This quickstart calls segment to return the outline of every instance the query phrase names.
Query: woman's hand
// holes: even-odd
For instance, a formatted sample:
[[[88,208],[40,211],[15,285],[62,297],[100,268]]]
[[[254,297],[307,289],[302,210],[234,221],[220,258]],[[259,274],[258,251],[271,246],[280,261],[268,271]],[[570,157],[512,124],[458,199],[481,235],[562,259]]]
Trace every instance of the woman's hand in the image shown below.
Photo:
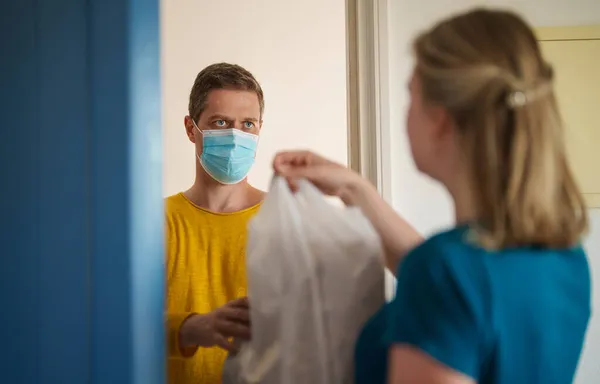
[[[330,195],[340,197],[346,204],[359,207],[380,235],[386,254],[386,263],[389,269],[394,273],[401,258],[412,248],[422,242],[422,238],[419,233],[393,210],[381,197],[374,186],[355,172],[341,165],[307,151],[290,151],[277,154],[273,164],[275,172],[288,180],[292,189],[295,189],[294,180],[301,178],[307,179],[324,193]]]
[[[303,178],[309,181],[325,194],[339,197],[347,204],[354,205],[353,196],[361,189],[374,189],[369,182],[353,171],[344,166],[324,158],[308,151],[287,151],[278,153],[274,160],[273,166],[276,174],[285,177],[293,190],[297,189],[296,188],[295,180]]]

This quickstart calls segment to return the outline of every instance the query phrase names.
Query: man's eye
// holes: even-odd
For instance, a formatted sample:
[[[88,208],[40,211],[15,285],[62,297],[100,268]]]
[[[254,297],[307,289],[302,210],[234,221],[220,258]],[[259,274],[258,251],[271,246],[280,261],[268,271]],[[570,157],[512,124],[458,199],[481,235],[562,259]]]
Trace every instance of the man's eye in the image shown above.
[[[227,124],[225,120],[224,120],[218,119],[220,120],[217,120],[213,123],[218,127],[223,127],[227,125],[225,124]]]
[[[255,126],[253,122],[247,121],[245,122],[244,123],[244,127],[247,129],[251,129],[255,127],[253,126]]]

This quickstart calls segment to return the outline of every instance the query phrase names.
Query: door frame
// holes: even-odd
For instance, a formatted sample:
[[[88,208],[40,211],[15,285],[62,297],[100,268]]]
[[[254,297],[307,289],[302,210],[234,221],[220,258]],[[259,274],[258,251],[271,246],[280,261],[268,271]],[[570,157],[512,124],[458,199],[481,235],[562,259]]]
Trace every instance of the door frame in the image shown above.
[[[349,167],[371,182],[386,201],[391,204],[392,194],[391,165],[391,147],[389,79],[388,0],[346,0],[347,40],[348,110],[348,159]],[[385,294],[387,301],[394,297],[396,286],[396,280],[391,272],[386,269]]]
[[[388,0],[363,1],[359,0],[346,0],[347,40],[348,106],[348,161],[351,168],[373,183],[386,201],[391,202],[391,173],[389,83]]]

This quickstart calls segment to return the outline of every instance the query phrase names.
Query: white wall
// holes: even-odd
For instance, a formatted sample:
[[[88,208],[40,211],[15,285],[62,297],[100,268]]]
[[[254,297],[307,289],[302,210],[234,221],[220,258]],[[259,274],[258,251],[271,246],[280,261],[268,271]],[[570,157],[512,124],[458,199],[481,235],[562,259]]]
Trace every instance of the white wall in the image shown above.
[[[451,225],[453,213],[450,200],[446,192],[437,185],[417,172],[412,162],[405,132],[405,111],[408,99],[405,85],[411,69],[410,42],[416,33],[449,14],[477,5],[499,6],[508,7],[521,13],[535,26],[574,25],[595,24],[600,23],[600,1],[596,0],[507,0],[487,1],[465,0],[424,0],[416,2],[407,0],[389,0],[389,18],[390,112],[392,147],[392,179],[393,205],[425,234],[429,234],[441,228]],[[586,347],[577,378],[577,384],[587,384],[600,383],[600,316],[595,316],[592,320],[588,334]],[[595,280],[594,301],[595,308],[600,308],[600,228],[600,209],[589,212],[592,218],[592,231],[586,244]]]
[[[310,148],[343,163],[347,163],[346,48],[345,27],[345,0],[310,0],[298,1],[264,0],[163,0],[161,4],[164,150],[164,194],[169,195],[188,188],[194,180],[194,149],[185,134],[182,118],[186,115],[189,93],[198,72],[207,65],[223,61],[239,64],[253,73],[261,84],[265,94],[265,117],[256,163],[249,177],[251,183],[266,190],[271,176],[271,160],[277,150],[287,148]]]

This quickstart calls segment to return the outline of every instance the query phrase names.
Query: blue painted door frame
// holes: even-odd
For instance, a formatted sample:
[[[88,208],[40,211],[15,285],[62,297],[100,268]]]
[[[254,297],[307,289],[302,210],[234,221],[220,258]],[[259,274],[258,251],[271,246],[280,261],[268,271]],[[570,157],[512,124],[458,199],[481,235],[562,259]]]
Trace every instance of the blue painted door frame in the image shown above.
[[[165,381],[163,302],[164,290],[163,261],[162,159],[159,50],[159,0],[2,0],[0,6],[0,288],[0,384],[159,384]]]

